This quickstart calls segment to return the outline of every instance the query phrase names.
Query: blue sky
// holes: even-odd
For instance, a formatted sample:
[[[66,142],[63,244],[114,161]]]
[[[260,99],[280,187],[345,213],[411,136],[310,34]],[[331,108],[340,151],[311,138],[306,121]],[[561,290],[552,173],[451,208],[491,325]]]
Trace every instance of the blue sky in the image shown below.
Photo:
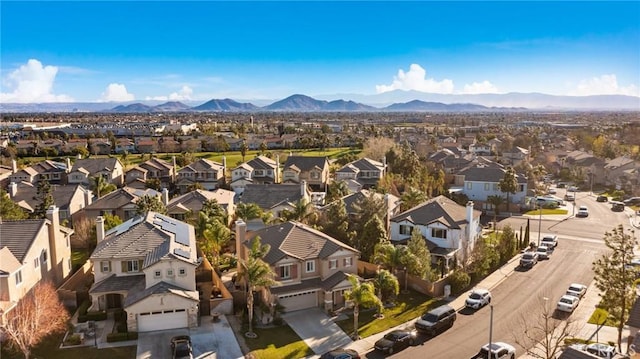
[[[0,50],[1,102],[22,102],[160,100],[204,101],[212,98],[255,99],[279,99],[298,93],[309,95],[352,94],[375,94],[399,89],[438,93],[483,93],[538,92],[562,95],[621,94],[640,96],[640,2],[507,2],[420,2],[324,2],[244,2],[172,2],[168,1],[118,2],[32,2],[2,1]]]

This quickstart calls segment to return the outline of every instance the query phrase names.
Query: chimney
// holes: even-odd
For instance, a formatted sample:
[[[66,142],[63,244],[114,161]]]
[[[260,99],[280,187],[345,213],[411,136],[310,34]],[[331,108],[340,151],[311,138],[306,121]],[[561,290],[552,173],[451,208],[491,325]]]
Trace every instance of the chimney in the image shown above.
[[[467,244],[469,248],[473,248],[475,243],[475,238],[474,234],[475,234],[477,229],[476,224],[474,220],[474,205],[473,201],[468,201],[466,205],[466,210],[467,232],[468,230],[466,241],[467,239]]]
[[[276,155],[276,160],[275,177],[275,183],[280,183],[280,160],[279,155]]]
[[[63,236],[61,241],[56,239],[60,236],[60,230],[59,209],[54,204],[46,210],[46,217],[50,222],[48,229],[48,241],[51,263],[51,267],[54,273],[56,283],[62,279],[64,272],[61,267],[58,266],[61,259],[62,251],[57,249],[61,249],[67,244]]]
[[[300,191],[301,191],[300,193],[303,198],[307,196],[306,195],[307,184],[306,180],[302,180],[301,182]]]
[[[71,161],[70,157],[67,157],[66,160],[66,165],[67,167],[66,172],[69,173],[71,172],[72,164],[71,166]]]
[[[96,218],[96,227],[97,243],[98,243],[104,240],[105,234],[104,223],[104,219],[101,215]]]
[[[16,159],[12,159],[11,164],[12,162],[12,174],[13,174],[17,173],[18,169],[17,167],[17,163]]]
[[[92,202],[93,195],[91,190],[89,189],[85,189],[84,191],[84,195],[85,207],[90,205]]]
[[[15,182],[11,182],[9,186],[9,194],[11,198],[14,198],[17,194],[18,188],[18,184]]]
[[[167,206],[169,202],[169,192],[167,188],[166,187],[162,189],[162,201],[165,206]]]
[[[172,163],[173,167],[170,174],[171,176],[172,181],[175,181],[177,171],[177,167],[176,156],[172,156]]]
[[[239,272],[242,270],[242,266],[241,261],[246,260],[246,252],[243,247],[246,240],[246,223],[240,219],[235,222],[235,229],[236,233],[235,237],[236,245],[237,268]]]

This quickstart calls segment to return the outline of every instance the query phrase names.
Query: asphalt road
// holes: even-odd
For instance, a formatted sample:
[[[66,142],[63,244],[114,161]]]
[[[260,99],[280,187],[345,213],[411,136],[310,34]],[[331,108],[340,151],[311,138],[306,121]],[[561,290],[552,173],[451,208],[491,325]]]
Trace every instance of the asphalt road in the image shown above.
[[[589,208],[590,215],[586,218],[569,218],[563,221],[553,220],[540,221],[542,234],[555,233],[559,238],[559,244],[550,259],[540,262],[529,270],[515,272],[504,280],[498,287],[492,290],[494,311],[493,320],[492,341],[504,341],[512,344],[523,339],[524,328],[539,323],[545,300],[553,307],[570,283],[576,282],[589,285],[593,279],[592,262],[606,250],[602,239],[605,232],[610,230],[620,223],[629,226],[628,218],[624,214],[612,212],[609,204],[595,202],[595,196],[584,192],[577,192],[576,206],[585,205]],[[408,358],[427,357],[431,359],[459,359],[470,358],[477,353],[480,347],[489,341],[490,307],[485,307],[475,312],[466,310],[459,311],[457,320],[452,328],[433,338],[420,337],[418,345],[406,349],[392,356],[394,358]],[[499,227],[509,224],[517,231],[526,225],[526,218],[511,218],[499,223]],[[538,221],[531,219],[531,240],[537,240]],[[387,356],[375,351],[371,351],[363,356],[367,358],[381,358]],[[522,347],[514,345],[517,349],[517,356],[524,354]],[[564,196],[564,192],[559,192],[557,196]],[[573,210],[569,207],[570,215]]]

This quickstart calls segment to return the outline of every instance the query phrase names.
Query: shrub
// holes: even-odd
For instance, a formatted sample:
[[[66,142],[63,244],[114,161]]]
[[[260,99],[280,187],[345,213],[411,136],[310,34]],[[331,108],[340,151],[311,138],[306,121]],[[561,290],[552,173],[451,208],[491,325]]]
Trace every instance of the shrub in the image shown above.
[[[126,333],[111,333],[107,335],[107,342],[116,342],[120,341],[137,340],[138,338],[138,333],[136,332],[130,332]]]
[[[81,323],[85,322],[88,320],[86,315],[87,313],[88,308],[90,307],[91,303],[89,300],[84,300],[78,308],[77,310],[78,314],[78,322]]]
[[[107,315],[106,311],[90,311],[92,312],[87,312],[86,316],[86,320],[97,321],[107,320]]]
[[[79,345],[83,342],[82,341],[80,334],[75,334],[71,335],[68,335],[64,343],[67,346]]]
[[[448,277],[449,283],[451,287],[452,294],[457,295],[461,293],[470,285],[471,281],[470,275],[461,270],[456,270]]]

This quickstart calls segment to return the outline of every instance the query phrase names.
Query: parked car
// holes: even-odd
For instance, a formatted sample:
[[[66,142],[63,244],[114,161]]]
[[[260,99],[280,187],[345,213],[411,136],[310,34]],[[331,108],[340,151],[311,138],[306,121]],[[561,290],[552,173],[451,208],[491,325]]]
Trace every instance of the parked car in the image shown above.
[[[556,194],[557,192],[558,191],[554,188],[549,188],[547,192],[549,194]]]
[[[626,199],[623,201],[624,205],[629,206],[634,206],[640,205],[640,197],[633,197]]]
[[[320,358],[321,359],[360,359],[360,356],[355,350],[342,348],[337,348],[323,354]]]
[[[175,336],[171,338],[171,344],[172,358],[177,359],[193,359],[192,348],[192,344],[190,336],[186,335],[181,335],[179,336]]]
[[[379,350],[391,354],[399,350],[401,350],[407,347],[415,344],[416,332],[411,330],[393,330],[385,335],[384,337],[377,341],[376,341],[374,346],[376,350]]]
[[[542,238],[540,245],[543,245],[553,249],[558,246],[558,237],[555,235],[547,235]]]
[[[452,327],[457,317],[455,309],[447,305],[442,305],[422,315],[415,323],[415,328],[420,332],[425,333],[430,336],[434,336],[439,331]]]
[[[532,268],[538,261],[538,256],[537,252],[533,251],[528,251],[523,253],[520,259],[519,263],[521,267],[526,268]]]
[[[586,352],[600,358],[605,358],[610,359],[616,357],[617,353],[615,346],[611,346],[606,344],[600,343],[593,343],[589,344],[575,344],[570,347],[581,351]]]
[[[611,201],[610,204],[612,205],[611,210],[615,212],[619,212],[624,211],[625,205],[623,202],[615,201]]]
[[[557,304],[557,309],[560,311],[571,313],[574,311],[577,306],[579,302],[579,298],[575,296],[571,295],[563,295],[560,299]]]
[[[575,201],[575,196],[573,194],[567,193],[566,195],[565,193],[564,199],[567,201],[571,202]]]
[[[542,260],[545,259],[549,259],[550,254],[551,256],[552,251],[550,248],[544,245],[541,245],[536,248],[536,252],[538,256],[538,259]]]
[[[512,345],[502,342],[492,342],[492,343],[484,345],[480,350],[472,359],[515,359],[515,355],[516,351]]]
[[[575,296],[579,298],[583,297],[587,290],[587,286],[582,284],[576,283],[572,283],[567,290],[566,295],[570,295]]]
[[[598,197],[597,195],[596,201],[599,202],[608,202],[608,197],[603,195],[599,195]]]
[[[491,300],[491,294],[489,290],[485,289],[478,288],[472,290],[469,295],[465,302],[465,306],[469,308],[476,309],[476,310],[486,305],[490,304]]]
[[[576,213],[576,217],[588,217],[589,215],[588,208],[585,206],[580,206],[578,212]]]

